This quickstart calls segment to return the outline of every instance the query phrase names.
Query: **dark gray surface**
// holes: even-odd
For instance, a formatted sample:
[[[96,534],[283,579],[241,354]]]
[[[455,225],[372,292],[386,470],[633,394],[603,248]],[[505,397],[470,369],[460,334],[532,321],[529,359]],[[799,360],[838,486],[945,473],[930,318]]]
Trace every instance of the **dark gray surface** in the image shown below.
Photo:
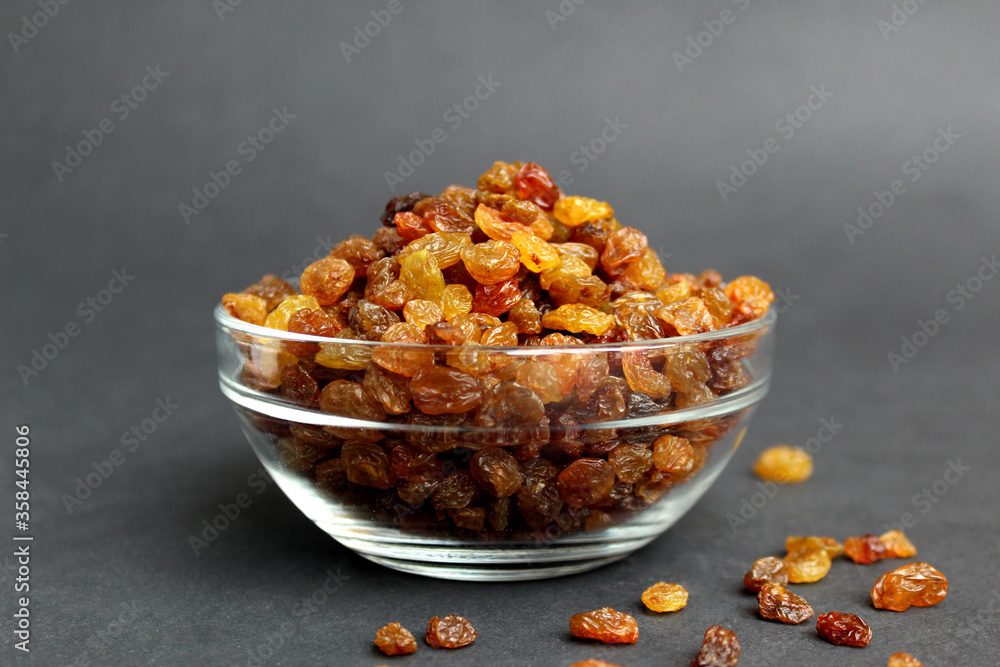
[[[1000,280],[989,281],[960,311],[947,295],[999,249],[997,7],[992,0],[926,4],[885,39],[876,24],[894,11],[892,3],[707,3],[619,10],[588,1],[552,30],[545,14],[559,3],[411,3],[349,64],[337,46],[387,4],[242,3],[220,21],[210,2],[69,3],[15,55],[7,38],[2,46],[3,175],[0,190],[0,267],[4,288],[1,478],[5,533],[12,533],[14,424],[32,428],[31,654],[13,651],[11,547],[2,550],[3,660],[37,664],[243,664],[285,625],[286,634],[265,664],[567,664],[590,655],[626,665],[686,664],[713,622],[736,629],[744,648],[743,664],[883,665],[894,650],[909,650],[928,664],[996,665],[1000,631],[1000,526],[996,333]],[[221,294],[296,265],[323,239],[372,232],[389,191],[382,174],[439,126],[449,137],[402,187],[435,191],[452,182],[469,183],[496,158],[533,160],[576,177],[568,191],[609,199],[624,222],[646,229],[674,271],[714,266],[728,276],[756,273],[794,297],[781,317],[774,384],[741,449],[714,489],[669,533],[631,558],[591,574],[544,582],[496,585],[441,582],[392,572],[353,556],[310,524],[272,485],[258,495],[248,479],[258,466],[216,384],[211,309]],[[818,610],[858,611],[872,624],[876,638],[864,651],[832,646],[817,638],[812,622],[795,628],[761,621],[738,582],[752,559],[780,552],[787,533],[856,534],[879,531],[907,511],[917,515],[910,533],[924,558],[951,577],[951,594],[938,607],[897,614],[872,610],[866,591],[895,561],[860,568],[839,560],[825,581],[801,589]],[[749,467],[760,448],[778,441],[803,444],[831,417],[844,426],[817,455],[814,479],[780,491],[744,526],[731,530],[726,518],[758,489]],[[481,634],[474,646],[451,654],[422,647],[415,657],[382,661],[369,644],[378,626],[396,619],[419,633],[429,616],[451,613],[469,616]],[[961,137],[866,233],[850,243],[842,226],[902,174],[902,164],[949,126]],[[61,499],[166,397],[180,407],[71,515]],[[604,604],[637,614],[642,638],[632,647],[596,647],[568,637],[566,617]],[[640,590],[660,579],[682,582],[692,592],[689,608],[669,617],[651,617],[637,607]],[[781,149],[725,203],[714,183],[772,135]],[[61,183],[50,165],[107,115],[117,128]],[[241,491],[254,503],[197,557],[187,539]],[[233,158],[244,170],[188,225],[177,207]],[[15,370],[71,320],[83,329],[27,387]],[[284,105],[296,118],[251,164],[236,147]],[[616,115],[629,128],[581,174],[570,155]],[[950,320],[896,373],[886,357],[940,308]],[[728,6],[736,19],[681,73],[671,58]],[[147,64],[170,73],[125,120],[115,118],[110,103],[141,81]],[[137,278],[89,323],[76,308],[123,267]],[[456,130],[441,115],[491,74],[501,86]],[[774,126],[822,84],[834,95],[787,141]],[[930,506],[913,498],[942,477],[950,461],[971,467]],[[336,592],[314,613],[295,615],[296,604],[324,585],[330,569],[340,577]],[[21,0],[0,9],[0,26],[6,34],[39,8]]]

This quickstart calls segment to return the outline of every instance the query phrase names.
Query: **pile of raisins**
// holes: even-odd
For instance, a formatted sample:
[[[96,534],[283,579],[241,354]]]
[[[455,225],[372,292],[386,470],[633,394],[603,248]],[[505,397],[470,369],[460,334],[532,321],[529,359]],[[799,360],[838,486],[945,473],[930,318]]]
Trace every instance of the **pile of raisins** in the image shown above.
[[[755,352],[756,342],[747,334],[669,349],[585,350],[586,345],[665,339],[726,329],[764,316],[774,296],[767,283],[747,275],[725,284],[718,272],[667,273],[642,231],[619,223],[607,202],[563,194],[540,165],[497,162],[479,178],[476,189],[450,185],[438,197],[417,193],[392,197],[373,237],[351,236],[304,270],[297,290],[271,274],[240,293],[225,294],[221,303],[232,316],[250,323],[325,340],[243,341],[246,357],[241,380],[249,387],[325,413],[385,426],[381,428],[316,427],[249,415],[253,423],[270,434],[283,463],[347,504],[408,529],[490,538],[548,538],[576,531],[601,529],[650,504],[697,472],[707,462],[709,446],[738,425],[741,414],[661,428],[621,428],[621,422],[702,404],[746,386],[750,382],[742,360]],[[510,356],[498,348],[533,347],[532,355]]]

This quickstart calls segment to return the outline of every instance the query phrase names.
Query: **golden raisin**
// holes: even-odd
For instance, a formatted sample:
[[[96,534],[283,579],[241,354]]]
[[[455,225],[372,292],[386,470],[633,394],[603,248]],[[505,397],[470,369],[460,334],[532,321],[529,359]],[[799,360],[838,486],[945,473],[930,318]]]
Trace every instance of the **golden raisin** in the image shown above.
[[[315,297],[306,295],[292,295],[285,298],[267,317],[265,321],[265,326],[274,329],[287,330],[289,320],[293,314],[302,309],[318,310],[321,306]]]
[[[682,609],[688,603],[688,592],[683,586],[674,583],[658,582],[645,590],[641,598],[646,607],[655,612],[673,612]]]
[[[831,559],[843,553],[844,553],[844,546],[834,539],[829,537],[817,536],[799,537],[801,536],[790,536],[786,538],[785,545],[786,551],[791,553],[813,549],[820,549],[826,551]]]
[[[470,275],[478,282],[482,284],[492,285],[509,279],[516,275],[520,267],[520,262],[518,250],[511,242],[491,240],[486,242],[463,247],[461,251],[461,258]]]
[[[810,549],[804,551],[800,551],[787,554],[783,559],[788,569],[789,583],[812,583],[823,579],[831,568],[831,558],[824,549]]]
[[[911,606],[925,607],[935,605],[946,597],[948,590],[948,579],[940,572],[925,562],[914,562],[884,574],[878,579],[870,592],[874,606],[879,609],[886,609],[894,611],[904,611]]]
[[[769,448],[762,452],[755,463],[753,469],[755,474],[762,479],[782,484],[795,483],[800,483],[808,479],[813,471],[813,459],[805,449],[786,445],[778,445]]]
[[[300,279],[300,289],[304,295],[313,296],[322,305],[331,305],[337,302],[348,290],[355,277],[355,270],[347,261],[334,257],[327,257],[314,262],[306,267]]]
[[[599,220],[610,217],[614,213],[612,208],[607,203],[584,197],[576,196],[570,196],[561,199],[555,203],[552,213],[557,220],[568,227],[578,227],[587,222]]]
[[[901,652],[896,652],[890,656],[887,667],[923,667],[923,664],[909,653]]]
[[[885,558],[910,558],[917,555],[917,550],[904,533],[900,530],[891,530],[879,536],[886,549]]]
[[[567,304],[543,315],[541,321],[543,326],[550,329],[559,329],[576,333],[585,332],[597,336],[606,332],[615,322],[614,318],[592,307],[581,304]]]
[[[516,231],[511,234],[510,242],[516,247],[520,254],[520,262],[529,270],[535,273],[558,266],[562,260],[555,246],[539,238],[535,234]]]
[[[222,298],[222,305],[230,315],[243,321],[260,326],[264,325],[268,315],[267,301],[261,297],[249,294],[227,293]]]
[[[417,643],[412,633],[397,622],[393,622],[378,630],[376,634],[375,644],[384,655],[391,656],[413,654],[417,649]]]
[[[435,256],[427,250],[421,250],[411,254],[400,262],[400,281],[411,289],[416,298],[439,302],[442,298],[445,282]]]
[[[863,564],[869,564],[882,559],[886,557],[886,546],[877,535],[870,534],[857,537],[848,537],[844,542],[844,554],[856,563]]]

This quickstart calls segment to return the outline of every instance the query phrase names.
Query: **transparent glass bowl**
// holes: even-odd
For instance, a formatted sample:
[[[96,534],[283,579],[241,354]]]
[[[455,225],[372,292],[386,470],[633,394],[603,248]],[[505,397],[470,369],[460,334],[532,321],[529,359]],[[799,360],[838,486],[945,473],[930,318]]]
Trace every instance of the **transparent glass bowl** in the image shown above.
[[[723,331],[654,341],[542,347],[503,347],[410,345],[314,337],[255,326],[233,318],[220,306],[215,309],[221,390],[234,404],[245,434],[260,460],[292,502],[324,531],[365,558],[396,569],[440,578],[497,581],[547,578],[589,570],[622,558],[647,544],[675,523],[714,482],[743,438],[753,410],[768,390],[775,325],[774,314]],[[458,414],[424,414],[441,408],[424,386],[420,401],[406,402],[407,377],[395,376],[402,403],[388,398],[388,412],[364,384],[373,361],[412,373],[437,366],[470,370],[472,390]],[[538,390],[547,403],[524,385],[539,377]]]

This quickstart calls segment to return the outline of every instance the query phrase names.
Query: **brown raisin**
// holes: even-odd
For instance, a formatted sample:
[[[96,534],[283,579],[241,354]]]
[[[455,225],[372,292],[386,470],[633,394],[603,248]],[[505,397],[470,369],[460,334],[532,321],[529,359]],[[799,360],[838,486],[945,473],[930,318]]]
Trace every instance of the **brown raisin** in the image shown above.
[[[380,403],[362,386],[347,380],[334,380],[325,386],[319,395],[319,407],[324,412],[341,416],[349,419],[370,422],[382,422],[385,418],[385,412]],[[325,429],[340,438],[377,442],[385,436],[376,429],[347,426],[339,427],[329,426]]]
[[[290,400],[303,405],[311,407],[317,402],[320,390],[316,381],[302,365],[291,365],[284,368],[281,373],[281,393]]]
[[[795,624],[801,623],[814,615],[813,609],[805,599],[791,592],[782,586],[771,583],[764,583],[758,593],[758,606],[760,615],[764,618],[772,620],[778,620],[784,623]]]
[[[415,638],[412,633],[397,622],[393,622],[378,630],[376,634],[375,645],[382,653],[389,656],[413,654],[418,648]]]
[[[831,612],[818,615],[817,620],[817,633],[835,645],[843,645],[855,647],[866,647],[872,639],[872,631],[869,625],[857,615],[849,613]]]
[[[653,453],[646,447],[635,444],[622,443],[609,453],[608,460],[619,480],[626,483],[634,483],[640,480],[645,472],[653,465]]]
[[[474,220],[461,206],[440,197],[428,197],[417,203],[412,211],[423,218],[431,229],[436,232],[459,232],[467,234],[471,234],[476,227]]]
[[[606,497],[610,492],[615,483],[615,474],[613,468],[606,460],[594,458],[581,458],[568,465],[559,475],[557,481],[560,496],[565,503],[574,507],[584,507],[594,505]]]
[[[304,295],[313,296],[322,305],[330,305],[336,303],[347,291],[354,279],[355,271],[347,261],[334,257],[327,257],[314,262],[306,267],[300,279],[300,288]]]
[[[691,662],[691,667],[737,667],[741,650],[737,635],[732,631],[717,625],[713,625],[706,630],[700,651]]]
[[[844,542],[844,553],[856,563],[863,564],[869,564],[886,557],[886,546],[877,535],[869,534],[858,537],[848,537]]]
[[[384,490],[394,487],[396,480],[390,462],[389,457],[381,446],[373,443],[348,441],[344,443],[341,449],[340,461],[347,475],[348,480],[352,483]]]
[[[518,281],[515,276],[509,279],[493,285],[485,285],[481,284],[476,287],[472,304],[472,311],[476,313],[483,313],[498,317],[511,309],[520,300],[522,296],[518,286]]]
[[[589,612],[574,614],[569,620],[570,631],[576,637],[588,639],[593,639],[606,643],[625,643],[632,644],[636,643],[639,633],[637,622],[632,616],[615,610],[609,607],[604,607]]]
[[[600,258],[601,265],[609,275],[616,276],[629,263],[634,262],[643,257],[648,249],[647,237],[640,231],[631,227],[623,227],[610,234]]]
[[[780,559],[773,557],[765,557],[755,561],[750,570],[744,577],[744,586],[754,592],[759,592],[764,585],[768,583],[783,586],[788,583],[788,570],[786,564]]]
[[[272,274],[266,274],[259,282],[244,289],[242,293],[259,297],[264,299],[266,303],[266,307],[268,311],[272,310],[278,306],[286,297],[294,294],[295,290],[289,283]]]
[[[412,377],[409,384],[414,404],[418,409],[427,414],[454,414],[466,412],[481,405],[483,395],[482,384],[477,378],[462,371],[444,366],[431,366],[421,367]]]
[[[914,562],[882,575],[872,588],[871,595],[875,608],[896,611],[904,611],[911,606],[925,607],[935,605],[946,597],[948,590],[948,580],[941,572],[924,562]]]
[[[688,604],[688,591],[681,585],[674,583],[658,582],[645,590],[641,597],[642,601],[647,608],[655,612],[672,612],[680,610]]]
[[[561,195],[560,191],[546,170],[536,163],[530,162],[523,165],[516,175],[515,180],[515,189],[519,198],[533,203],[544,210],[551,211],[554,205]]]
[[[421,193],[410,193],[393,196],[387,203],[381,218],[381,223],[386,226],[394,224],[395,215],[400,212],[411,211],[416,204],[430,195]]]
[[[313,310],[304,308],[297,311],[290,316],[287,323],[287,331],[303,335],[333,337],[344,325],[333,315],[323,310]],[[318,344],[305,341],[293,341],[289,340],[283,342],[285,349],[290,353],[301,357],[315,354],[320,349]]]
[[[472,644],[477,637],[477,633],[470,621],[461,616],[453,615],[448,615],[444,617],[432,617],[429,621],[425,636],[426,643],[430,646],[436,648],[456,649]]]
[[[470,461],[469,468],[472,477],[486,492],[495,497],[507,497],[513,495],[521,486],[523,479],[516,458],[503,448],[495,447],[490,447],[475,453]]]
[[[461,251],[461,259],[469,273],[479,284],[493,285],[510,279],[516,275],[520,267],[520,260],[518,248],[506,241],[489,240],[489,241],[463,247]]]
[[[657,470],[668,475],[670,479],[677,481],[684,479],[693,472],[694,458],[694,451],[692,446],[686,438],[668,434],[657,438],[653,445],[653,464]]]
[[[264,326],[269,313],[268,303],[266,299],[255,295],[245,294],[227,293],[222,298],[222,305],[231,316],[254,325]]]

